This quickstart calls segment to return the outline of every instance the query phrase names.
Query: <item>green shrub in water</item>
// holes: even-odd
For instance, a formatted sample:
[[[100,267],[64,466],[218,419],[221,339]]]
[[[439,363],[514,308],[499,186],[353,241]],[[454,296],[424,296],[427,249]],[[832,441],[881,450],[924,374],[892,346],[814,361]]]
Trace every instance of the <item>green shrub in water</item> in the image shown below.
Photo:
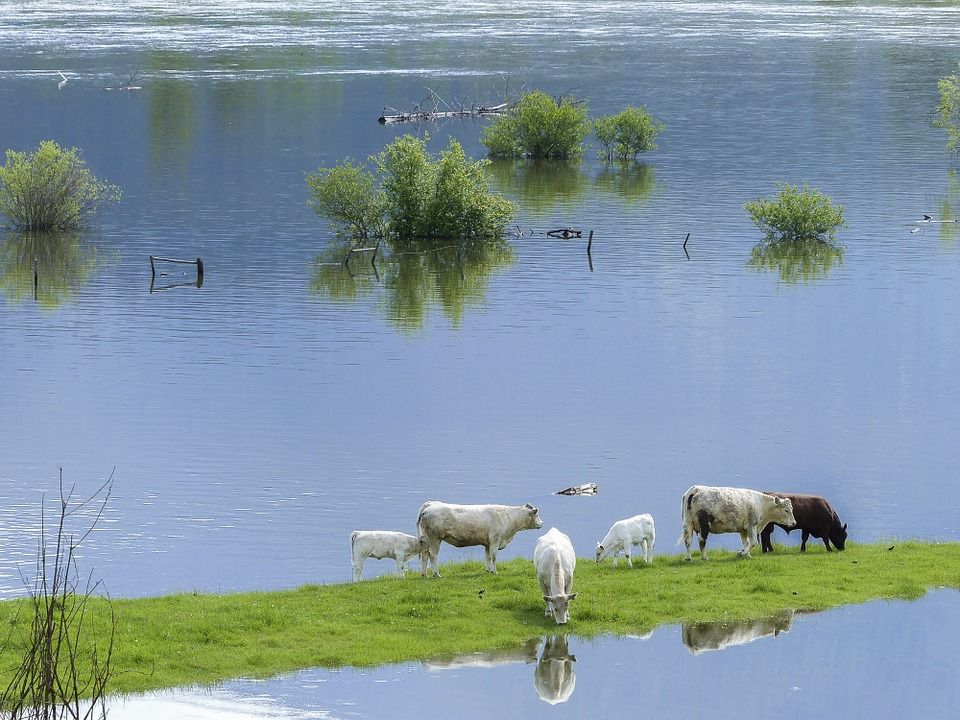
[[[631,106],[617,114],[598,118],[593,123],[594,133],[604,149],[602,156],[609,160],[614,159],[626,160],[633,159],[639,154],[656,148],[655,139],[664,128],[663,124],[655,119],[644,107],[636,108]]]
[[[480,139],[493,157],[569,158],[578,157],[582,151],[582,142],[589,133],[591,125],[587,115],[586,104],[567,97],[556,100],[544,92],[534,91],[524,95],[508,114],[499,118],[484,130]]]
[[[20,230],[71,230],[84,226],[103,203],[120,199],[120,189],[96,178],[87,167],[76,148],[63,149],[55,141],[42,141],[37,150],[32,152],[7,151],[5,164],[0,167],[0,211]]]
[[[940,101],[936,108],[936,117],[934,121],[935,126],[945,129],[947,133],[947,149],[953,152],[960,152],[960,75],[954,74],[939,80],[938,87],[940,94]]]
[[[472,238],[500,238],[517,211],[515,206],[501,196],[490,191],[486,174],[487,160],[474,161],[466,156],[461,145],[454,138],[436,158],[427,151],[425,140],[407,134],[395,140],[371,160],[376,169],[375,174],[349,161],[330,169],[322,168],[306,178],[311,190],[311,204],[317,213],[328,218],[340,232],[357,238],[384,237],[392,240],[452,238],[462,236]]]
[[[838,229],[844,227],[843,206],[833,204],[829,198],[818,190],[809,188],[806,184],[801,188],[793,185],[780,183],[778,195],[773,199],[760,198],[746,203],[744,207],[751,219],[764,233],[768,241],[808,241],[812,240],[831,241]]]

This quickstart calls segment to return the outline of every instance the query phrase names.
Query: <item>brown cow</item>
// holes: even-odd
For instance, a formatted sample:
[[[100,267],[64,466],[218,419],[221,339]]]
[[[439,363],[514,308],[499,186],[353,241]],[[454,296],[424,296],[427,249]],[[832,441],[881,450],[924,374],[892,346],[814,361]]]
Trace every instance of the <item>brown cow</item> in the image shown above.
[[[831,551],[831,541],[838,550],[844,550],[847,533],[847,524],[841,524],[836,512],[825,498],[819,496],[766,491],[769,495],[791,499],[796,525],[788,526],[778,523],[768,523],[760,533],[762,552],[772,551],[771,535],[776,524],[788,533],[795,529],[801,529],[802,535],[801,552],[805,552],[807,540],[811,536],[822,539],[827,551]]]

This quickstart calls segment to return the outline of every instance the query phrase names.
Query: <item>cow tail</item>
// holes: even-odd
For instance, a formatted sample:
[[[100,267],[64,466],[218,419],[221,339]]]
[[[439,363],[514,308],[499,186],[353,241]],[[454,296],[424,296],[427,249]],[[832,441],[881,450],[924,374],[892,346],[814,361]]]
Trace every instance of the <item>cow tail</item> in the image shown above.
[[[681,527],[682,525],[681,535],[677,541],[678,545],[684,543],[684,532],[687,525],[688,519],[690,516],[693,496],[694,494],[692,486],[682,497],[681,506]]]
[[[352,562],[354,555],[354,549],[355,541],[358,531],[354,531],[351,533],[350,540],[351,562]]]

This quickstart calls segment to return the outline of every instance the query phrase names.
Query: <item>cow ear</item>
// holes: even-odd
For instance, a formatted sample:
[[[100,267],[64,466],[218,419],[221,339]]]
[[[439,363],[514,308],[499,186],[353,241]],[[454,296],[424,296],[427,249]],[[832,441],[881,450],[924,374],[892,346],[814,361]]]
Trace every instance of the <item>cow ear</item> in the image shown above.
[[[529,504],[528,503],[527,507],[530,513],[531,514],[535,514],[538,512],[538,508]]]
[[[778,497],[775,496],[775,503],[777,506],[781,506],[784,504],[784,500],[782,498]]]
[[[845,531],[847,530],[847,525],[845,522],[842,527],[842,530]]]
[[[546,595],[542,595],[543,599],[546,602],[551,602],[551,597]]]
[[[577,597],[578,593],[575,592],[568,596],[568,601],[572,601],[573,600]]]
[[[534,509],[534,508],[530,503],[526,503],[523,507],[529,510]]]

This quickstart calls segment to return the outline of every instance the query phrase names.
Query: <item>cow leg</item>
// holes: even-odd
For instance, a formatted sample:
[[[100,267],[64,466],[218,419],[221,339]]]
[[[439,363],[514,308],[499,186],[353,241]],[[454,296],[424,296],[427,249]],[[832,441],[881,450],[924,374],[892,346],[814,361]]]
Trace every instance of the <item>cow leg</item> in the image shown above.
[[[550,617],[554,615],[553,603],[549,600],[545,600],[546,607],[544,616],[545,618]]]
[[[494,574],[498,574],[496,567],[496,558],[497,550],[494,544],[485,547],[486,555],[486,567],[487,571]]]
[[[809,538],[810,534],[808,530],[804,529],[802,533],[801,553],[806,551],[806,545]]]
[[[620,550],[617,550],[612,553],[612,564],[615,568],[616,567],[618,563]]]
[[[632,559],[632,543],[625,544],[624,552],[627,562],[629,568],[633,568]]]
[[[764,553],[773,551],[771,538],[774,527],[773,523],[768,523],[760,533],[760,542],[763,554]]]
[[[438,562],[438,556],[440,541],[427,543],[421,554],[421,576],[427,576],[432,569],[432,574],[436,577],[440,577]]]
[[[707,542],[707,538],[710,532],[704,528],[701,528],[701,532],[699,538],[699,545],[701,557],[703,560],[707,560],[707,556],[705,550]]]
[[[830,544],[829,537],[827,534],[824,534],[823,538],[822,538],[827,551],[832,553],[832,548]]]
[[[749,528],[744,532],[740,533],[743,546],[742,550],[738,551],[738,555],[745,557],[751,557],[750,552],[752,545],[752,541],[756,534],[756,528]]]
[[[362,571],[364,563],[364,559],[361,559],[353,564],[353,578],[355,582],[360,581],[362,575]]]
[[[395,555],[395,559],[397,566],[397,572],[400,577],[404,577],[404,566],[405,564],[401,557]]]
[[[691,561],[692,526],[685,522],[683,528],[682,537],[685,547],[685,561]]]

